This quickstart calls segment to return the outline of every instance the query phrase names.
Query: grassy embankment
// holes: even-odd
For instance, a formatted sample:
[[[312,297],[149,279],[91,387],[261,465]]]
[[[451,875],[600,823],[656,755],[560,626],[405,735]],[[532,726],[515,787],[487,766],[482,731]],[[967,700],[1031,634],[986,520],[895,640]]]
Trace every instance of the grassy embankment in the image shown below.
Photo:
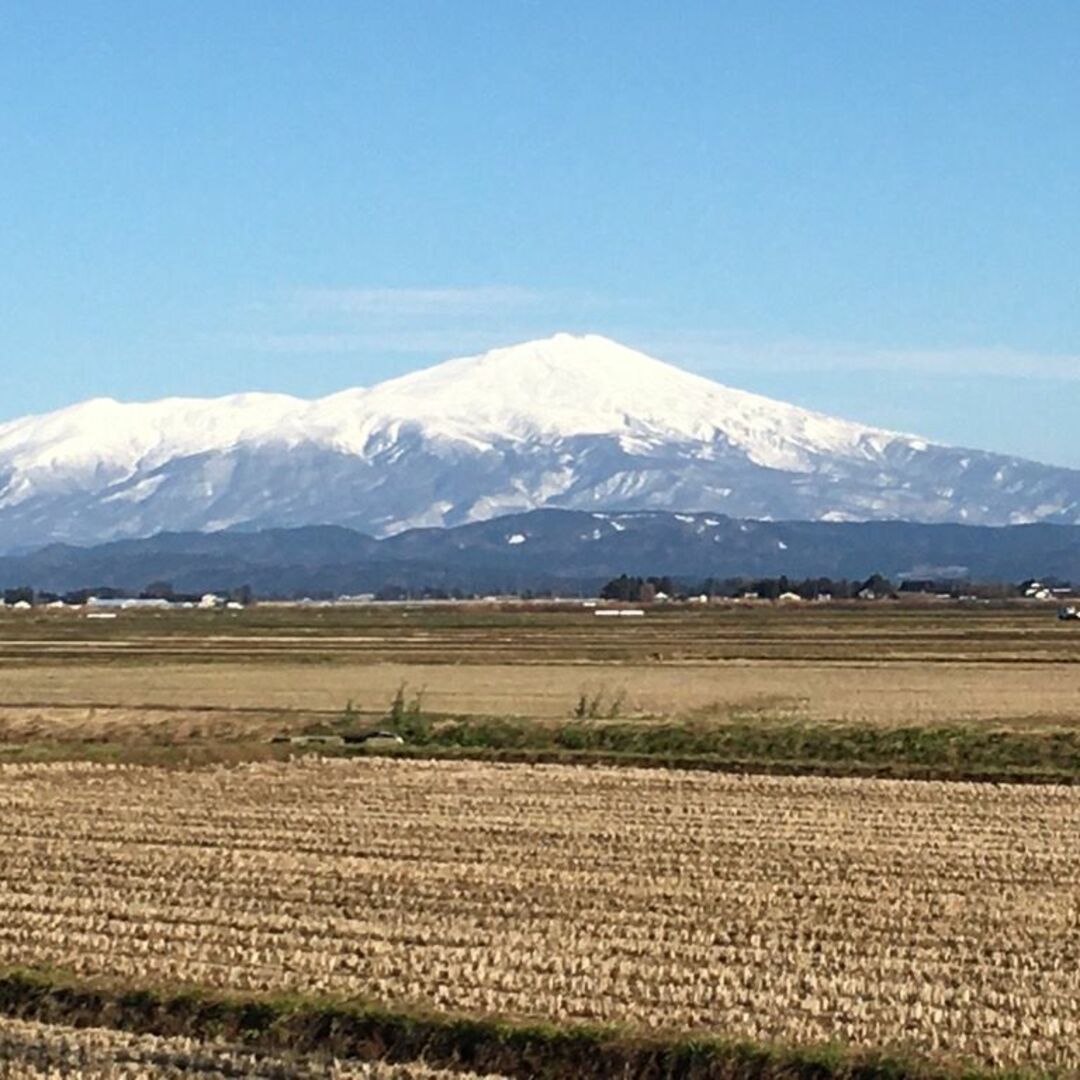
[[[81,980],[65,972],[17,969],[0,972],[0,1015],[55,1024],[102,1027],[144,1034],[222,1040],[264,1051],[397,1062],[423,1061],[432,1066],[526,1078],[601,1080],[617,1075],[642,1080],[747,1080],[751,1078],[815,1080],[974,1080],[993,1077],[1021,1080],[1029,1074],[981,1069],[920,1057],[852,1049],[838,1044],[796,1047],[727,1040],[713,1036],[641,1035],[612,1026],[515,1022],[491,1017],[478,1018],[352,1001],[290,995],[238,995],[184,988],[110,986],[107,982]]]
[[[732,710],[720,719],[702,714],[670,719],[648,720],[579,716],[557,723],[493,717],[439,717],[408,706],[392,709],[379,728],[399,734],[406,742],[397,747],[379,746],[378,750],[344,747],[345,752],[373,752],[420,756],[474,757],[492,760],[650,765],[735,771],[1030,782],[1080,782],[1080,729],[1013,729],[959,724],[900,727],[807,723]],[[347,715],[336,724],[312,729],[343,732],[364,728]]]

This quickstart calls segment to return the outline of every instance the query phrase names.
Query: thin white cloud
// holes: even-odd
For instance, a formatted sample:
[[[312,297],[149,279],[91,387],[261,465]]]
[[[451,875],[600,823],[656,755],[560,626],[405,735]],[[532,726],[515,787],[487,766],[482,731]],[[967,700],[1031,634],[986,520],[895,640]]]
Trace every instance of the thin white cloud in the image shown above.
[[[600,332],[665,360],[719,377],[744,371],[801,372],[903,372],[947,376],[1033,378],[1080,381],[1080,354],[1057,354],[990,345],[931,348],[907,348],[795,337],[768,340],[743,339],[714,330],[675,329],[667,333],[639,332],[641,311],[631,324],[626,314],[633,301],[573,290],[543,290],[511,285],[490,284],[471,287],[297,287],[276,302],[260,305],[256,321],[264,325],[225,336],[237,349],[297,354],[410,353],[445,358],[548,335],[558,330]]]
[[[903,372],[947,376],[1035,378],[1080,381],[1080,355],[1048,354],[998,347],[915,350],[793,339],[770,342],[740,342],[718,336],[689,333],[651,337],[599,328],[595,330],[626,342],[658,358],[718,377],[743,371],[804,372]],[[436,325],[378,324],[367,330],[327,330],[236,333],[218,337],[232,347],[254,352],[313,355],[376,353],[427,354],[443,359],[548,335],[564,327],[543,320],[518,322],[501,328],[473,323],[446,324],[436,319]]]
[[[292,297],[294,307],[304,314],[374,315],[388,317],[419,317],[473,315],[494,312],[520,311],[538,306],[544,301],[544,293],[520,287],[491,285],[467,288],[305,288],[297,290]]]
[[[602,296],[586,291],[559,290],[549,291],[510,285],[487,285],[472,287],[395,288],[387,287],[296,287],[281,295],[246,306],[233,330],[213,335],[218,342],[240,351],[309,356],[351,354],[413,354],[426,360],[446,359],[545,336],[560,330],[576,330],[595,321],[595,313],[609,304]]]
[[[230,334],[217,338],[231,347],[247,351],[281,354],[316,355],[376,353],[429,354],[442,359],[513,343],[521,339],[522,334],[496,335],[489,330],[456,328],[451,330],[398,329],[378,330],[367,333],[341,332],[263,332]]]
[[[669,361],[690,364],[699,369],[760,370],[800,372],[827,371],[907,371],[934,375],[1011,377],[1080,380],[1080,355],[1044,353],[1000,346],[915,349],[868,346],[845,342],[829,342],[793,339],[764,342],[747,342],[710,334],[679,333],[665,336],[638,338],[637,345]]]

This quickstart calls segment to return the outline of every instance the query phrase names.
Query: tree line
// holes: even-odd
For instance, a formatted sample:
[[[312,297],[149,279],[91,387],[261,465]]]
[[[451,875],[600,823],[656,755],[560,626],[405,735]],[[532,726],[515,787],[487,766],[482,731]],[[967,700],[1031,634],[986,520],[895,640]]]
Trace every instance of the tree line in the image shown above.
[[[747,597],[774,600],[786,595],[794,595],[804,600],[829,599],[873,599],[924,594],[957,598],[1001,599],[1023,595],[1030,580],[1018,584],[1003,582],[976,582],[952,579],[907,579],[895,583],[879,572],[860,579],[822,577],[790,578],[785,575],[770,577],[735,577],[685,581],[666,576],[632,576],[624,573],[604,584],[599,595],[604,600],[639,603],[652,602],[658,598],[683,599],[702,596],[721,599]],[[1069,583],[1047,579],[1047,583],[1068,587]]]

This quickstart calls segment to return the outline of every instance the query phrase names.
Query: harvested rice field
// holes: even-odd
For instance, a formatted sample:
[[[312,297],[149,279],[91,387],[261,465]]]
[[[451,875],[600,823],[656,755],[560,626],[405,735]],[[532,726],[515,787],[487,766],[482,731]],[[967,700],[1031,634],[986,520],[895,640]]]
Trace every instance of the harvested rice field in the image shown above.
[[[0,766],[0,965],[64,969],[85,980],[328,994],[473,1015],[616,1023],[644,1032],[706,1033],[799,1045],[834,1042],[988,1066],[1080,1071],[1080,794],[1078,788],[729,775],[656,770],[310,758],[187,771],[84,764]]]

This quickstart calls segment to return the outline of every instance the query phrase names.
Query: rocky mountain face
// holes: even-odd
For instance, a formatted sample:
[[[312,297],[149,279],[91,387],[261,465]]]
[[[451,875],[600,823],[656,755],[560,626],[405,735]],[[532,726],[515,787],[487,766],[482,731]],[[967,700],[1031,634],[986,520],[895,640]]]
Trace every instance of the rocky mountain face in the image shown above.
[[[1031,522],[1080,522],[1080,472],[976,450],[954,448],[824,415],[717,384],[600,337],[559,336],[452,361],[376,385],[310,401],[276,394],[245,394],[210,400],[172,399],[133,405],[102,399],[0,425],[0,552],[27,550],[57,541],[85,544],[171,532],[341,524],[382,538],[418,526],[453,526],[544,507],[609,512],[652,510],[717,513],[740,518],[834,521],[887,520],[1003,525]]]

